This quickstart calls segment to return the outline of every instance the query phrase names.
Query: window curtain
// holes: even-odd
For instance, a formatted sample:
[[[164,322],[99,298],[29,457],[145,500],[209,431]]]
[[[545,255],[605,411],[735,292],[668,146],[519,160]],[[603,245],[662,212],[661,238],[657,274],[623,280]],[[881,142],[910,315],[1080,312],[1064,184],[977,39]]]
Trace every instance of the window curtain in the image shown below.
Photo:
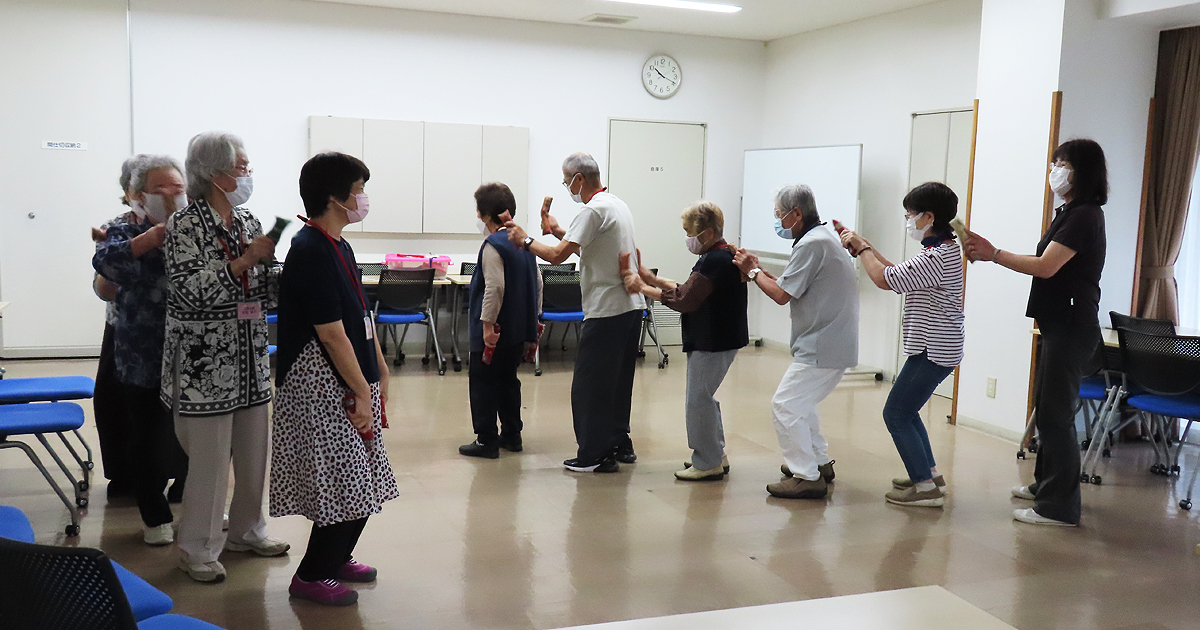
[[[1162,32],[1160,36],[1155,98],[1156,102],[1150,165],[1150,188],[1146,206],[1138,315],[1142,317],[1179,321],[1179,304],[1174,269],[1183,240],[1200,142],[1200,27]]]

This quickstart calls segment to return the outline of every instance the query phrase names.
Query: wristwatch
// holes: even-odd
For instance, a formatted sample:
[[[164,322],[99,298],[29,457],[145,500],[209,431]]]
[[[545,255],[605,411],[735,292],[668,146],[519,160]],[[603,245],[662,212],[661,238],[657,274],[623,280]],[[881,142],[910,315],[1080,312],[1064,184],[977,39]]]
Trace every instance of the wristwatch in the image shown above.
[[[527,252],[529,250],[531,245],[535,240],[533,237],[527,237],[523,241],[524,248]]]
[[[761,272],[761,268],[756,267],[748,272],[747,275],[749,281],[754,282],[756,277]]]

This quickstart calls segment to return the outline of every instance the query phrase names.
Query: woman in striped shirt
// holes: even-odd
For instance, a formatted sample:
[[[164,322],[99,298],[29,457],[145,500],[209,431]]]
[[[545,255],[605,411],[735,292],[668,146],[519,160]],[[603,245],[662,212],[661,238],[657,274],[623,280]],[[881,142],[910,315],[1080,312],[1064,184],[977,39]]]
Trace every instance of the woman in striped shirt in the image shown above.
[[[900,264],[890,263],[865,239],[851,231],[842,232],[842,243],[859,258],[871,279],[879,288],[905,295],[902,325],[906,363],[897,377],[883,410],[884,419],[909,476],[892,480],[893,489],[885,495],[888,502],[906,506],[941,507],[944,502],[944,477],[938,473],[927,433],[919,413],[937,387],[963,359],[964,319],[962,308],[963,259],[949,222],[955,217],[958,199],[955,193],[943,183],[929,182],[915,188],[903,198],[909,236],[925,246],[921,253]]]

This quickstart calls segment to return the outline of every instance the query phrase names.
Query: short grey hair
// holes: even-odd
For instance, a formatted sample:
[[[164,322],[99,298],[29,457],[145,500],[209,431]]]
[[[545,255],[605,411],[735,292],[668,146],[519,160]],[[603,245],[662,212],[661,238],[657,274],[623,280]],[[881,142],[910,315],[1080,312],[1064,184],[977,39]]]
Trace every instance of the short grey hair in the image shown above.
[[[131,180],[132,188],[135,192],[145,192],[145,188],[151,172],[161,169],[173,169],[183,176],[184,172],[178,161],[168,155],[142,155],[134,167]]]
[[[134,173],[137,168],[140,161],[144,160],[147,156],[144,154],[139,154],[126,159],[122,165],[119,183],[122,193],[121,198],[121,203],[125,205],[129,205],[128,194],[131,188]]]
[[[806,185],[791,185],[783,188],[776,194],[775,204],[788,212],[800,208],[802,223],[805,227],[820,221],[816,206],[815,197],[811,188]]]
[[[583,176],[586,181],[598,184],[600,181],[600,170],[598,164],[590,154],[582,152],[578,152],[569,156],[564,160],[563,167],[564,171],[572,174],[577,173]]]
[[[187,194],[191,199],[207,199],[210,193],[212,180],[219,175],[228,173],[235,168],[239,154],[245,154],[244,146],[240,137],[230,133],[213,131],[198,134],[189,141],[186,160]]]

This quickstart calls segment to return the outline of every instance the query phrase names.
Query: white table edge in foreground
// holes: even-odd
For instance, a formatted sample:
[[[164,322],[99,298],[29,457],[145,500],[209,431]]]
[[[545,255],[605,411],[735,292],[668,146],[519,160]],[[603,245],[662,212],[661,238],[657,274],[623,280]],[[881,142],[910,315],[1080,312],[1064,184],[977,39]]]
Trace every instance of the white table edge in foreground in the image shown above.
[[[829,630],[958,630],[964,628],[975,630],[1013,630],[1013,628],[940,586],[935,585],[897,590],[684,614],[662,617],[611,622],[563,629],[568,630],[779,630],[801,627]]]

